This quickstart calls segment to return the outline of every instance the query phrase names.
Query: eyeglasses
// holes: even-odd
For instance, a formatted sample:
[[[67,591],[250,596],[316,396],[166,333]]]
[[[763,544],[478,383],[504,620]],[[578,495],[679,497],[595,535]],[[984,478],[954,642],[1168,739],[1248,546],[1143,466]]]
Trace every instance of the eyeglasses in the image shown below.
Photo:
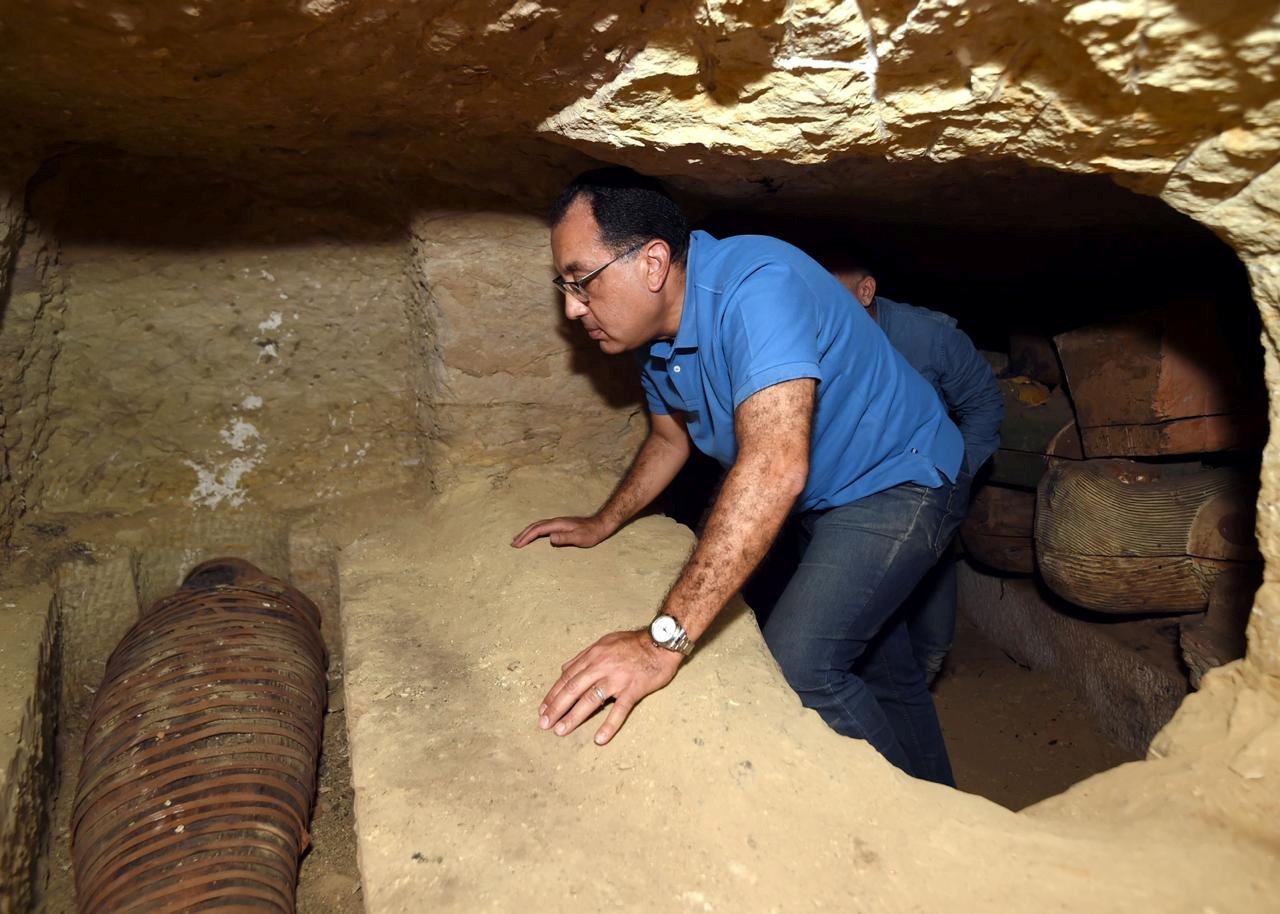
[[[637,251],[648,242],[644,241],[632,246],[603,265],[591,271],[578,280],[574,281],[566,280],[558,275],[551,280],[561,292],[572,296],[580,302],[585,304],[589,302],[590,298],[584,286],[616,261]]]

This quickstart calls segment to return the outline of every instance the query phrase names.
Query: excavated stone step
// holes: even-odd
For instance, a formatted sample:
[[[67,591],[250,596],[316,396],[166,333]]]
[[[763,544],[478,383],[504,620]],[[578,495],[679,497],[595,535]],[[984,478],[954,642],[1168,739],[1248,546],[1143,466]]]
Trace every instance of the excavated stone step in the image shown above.
[[[504,477],[460,482],[428,506],[407,505],[340,555],[346,703],[362,887],[367,913],[510,911],[764,912],[797,910],[1122,912],[1145,910],[1259,910],[1275,863],[1270,848],[1236,840],[1201,812],[1192,761],[1167,760],[1145,781],[1136,762],[1081,784],[1105,808],[1141,805],[1143,813],[1114,826],[1098,816],[1081,819],[1071,806],[1033,817],[1011,813],[984,799],[909,779],[888,766],[866,743],[835,734],[787,688],[746,608],[732,604],[669,686],[642,701],[608,747],[591,742],[599,717],[562,739],[536,728],[537,705],[567,659],[605,632],[645,624],[693,544],[689,531],[659,516],[640,519],[594,549],[554,548],[542,541],[516,551],[508,544],[516,531],[538,517],[590,511],[613,481],[522,469]],[[1257,779],[1255,797],[1269,788]]]
[[[1176,633],[1176,623],[1147,621],[1094,623],[1070,615],[1032,578],[1007,578],[984,572],[963,560],[957,566],[958,606],[986,636],[1023,666],[1050,673],[1079,695],[1089,708],[1103,733],[1118,744],[1143,754],[1156,734],[1171,718],[1188,690],[1187,676],[1178,667],[1176,634],[1165,640],[1153,628],[1169,624]]]
[[[53,787],[55,754],[54,739],[58,716],[59,619],[52,589],[44,585],[0,592],[0,913],[28,912],[33,901],[39,856],[44,844],[47,809]]]

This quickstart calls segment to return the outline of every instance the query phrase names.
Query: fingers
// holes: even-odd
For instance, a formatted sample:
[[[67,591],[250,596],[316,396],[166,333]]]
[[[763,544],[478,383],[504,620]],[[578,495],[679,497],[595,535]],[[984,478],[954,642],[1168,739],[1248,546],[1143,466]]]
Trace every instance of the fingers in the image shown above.
[[[573,546],[589,548],[599,542],[601,537],[596,533],[588,520],[581,518],[565,518],[566,524],[560,529],[556,530],[550,534],[549,540],[553,546]]]
[[[549,535],[554,529],[563,529],[562,524],[565,518],[553,518],[536,521],[525,528],[513,538],[511,545],[516,548],[521,548],[541,537]]]
[[[594,737],[594,742],[601,746],[606,745],[620,729],[636,703],[626,696],[618,696],[615,700],[605,721],[597,731]]]
[[[569,734],[583,722],[602,708],[605,702],[599,697],[602,693],[608,699],[608,691],[603,685],[597,684],[582,690],[572,705],[554,726],[553,731],[558,735],[563,736]]]
[[[599,537],[595,535],[589,527],[588,519],[580,517],[559,517],[537,521],[528,526],[513,538],[511,545],[518,549],[542,537],[548,537],[552,545],[592,546],[599,541]]]
[[[588,669],[571,669],[563,673],[544,699],[540,711],[539,728],[552,729],[559,735],[565,735],[603,704],[592,688],[599,687],[605,696],[609,698],[609,687],[599,674]]]
[[[587,686],[587,680],[579,676],[580,670],[575,668],[577,661],[590,650],[589,646],[571,661],[562,667],[562,673],[542,700],[539,711],[540,717],[539,725],[543,729],[547,729],[557,721]],[[575,679],[578,683],[575,691]]]
[[[603,637],[562,667],[562,674],[544,698],[539,710],[538,726],[562,736],[570,733],[605,704],[601,697],[614,699],[614,705],[595,735],[596,745],[605,745],[616,735],[637,703],[673,680],[683,656],[653,648],[646,629],[611,633]]]

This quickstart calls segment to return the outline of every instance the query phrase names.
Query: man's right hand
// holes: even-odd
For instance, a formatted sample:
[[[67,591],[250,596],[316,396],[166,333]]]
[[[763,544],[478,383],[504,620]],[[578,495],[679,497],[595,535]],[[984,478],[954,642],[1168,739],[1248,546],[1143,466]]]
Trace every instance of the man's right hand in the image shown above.
[[[584,548],[590,548],[607,538],[614,532],[596,515],[588,517],[559,517],[536,521],[525,528],[512,540],[511,545],[516,548],[521,548],[542,537],[548,537],[552,546],[574,546]]]

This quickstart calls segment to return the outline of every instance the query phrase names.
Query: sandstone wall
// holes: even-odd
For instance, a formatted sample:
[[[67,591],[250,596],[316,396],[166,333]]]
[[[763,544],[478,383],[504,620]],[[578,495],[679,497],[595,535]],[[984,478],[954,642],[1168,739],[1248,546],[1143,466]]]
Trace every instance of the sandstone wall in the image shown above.
[[[183,6],[136,0],[122,7],[26,4],[10,9],[0,41],[0,96],[25,132],[51,150],[68,141],[101,144],[140,154],[185,157],[258,174],[264,183],[326,173],[354,183],[371,175],[452,184],[462,197],[486,194],[539,204],[588,155],[635,165],[710,196],[756,203],[810,201],[839,211],[871,202],[907,221],[956,202],[920,177],[924,165],[966,160],[1009,177],[1009,192],[989,202],[1006,210],[1035,208],[1005,163],[1107,175],[1196,217],[1232,244],[1246,262],[1266,325],[1272,385],[1279,383],[1280,244],[1273,227],[1280,208],[1280,13],[1270,0],[714,0],[696,4],[659,0],[640,5],[450,4],[325,0],[282,6],[269,0],[247,0],[231,12],[205,0]],[[478,404],[487,422],[451,422],[457,433],[441,433],[447,461],[474,445],[487,461],[502,453],[535,455],[556,436],[554,415],[534,409],[529,425],[509,427],[502,411],[524,395],[484,388],[483,379],[516,379],[510,371],[474,374],[460,367],[417,378],[418,390],[440,390],[453,414]],[[186,471],[219,492],[253,455],[221,440],[243,418],[228,401],[208,421]],[[125,481],[110,467],[100,480],[62,479],[55,504],[116,504],[135,491],[178,490],[179,473],[165,468],[154,482]],[[1250,670],[1280,676],[1280,579],[1271,571],[1251,627]],[[1264,553],[1280,556],[1280,527],[1275,446],[1266,455],[1259,524]],[[81,428],[69,432],[69,449],[111,456]],[[241,328],[249,342],[268,310]],[[154,452],[147,467],[176,462]],[[271,476],[257,464],[247,479]]]
[[[422,379],[436,414],[429,445],[429,462],[435,472],[448,476],[463,466],[488,467],[499,473],[517,465],[543,463],[620,472],[647,429],[633,364],[628,358],[605,358],[579,328],[564,318],[561,298],[549,281],[554,275],[545,220],[530,215],[439,210],[420,213],[413,225],[420,361],[428,367]]]
[[[12,290],[11,268],[25,227],[25,198],[24,177],[15,171],[0,174],[0,341],[5,339],[4,333]],[[0,546],[7,543],[18,512],[18,499],[8,466],[8,444],[5,444],[6,457],[0,461]],[[14,409],[10,404],[16,400],[11,366],[0,378],[0,416],[7,416]],[[0,359],[0,365],[13,366],[13,357]],[[0,418],[0,435],[8,422]]]
[[[0,590],[0,703],[0,914],[18,914],[32,910],[31,903],[38,889],[39,859],[46,845],[48,800],[54,788],[55,736],[59,720],[58,692],[60,653],[60,620],[53,592],[46,584],[33,587]]]
[[[59,351],[58,333],[62,327],[63,307],[57,245],[40,225],[26,214],[25,175],[14,175],[8,184],[0,183],[0,548],[8,542],[17,520],[38,501],[36,481],[51,429],[49,421],[52,368]]]
[[[97,182],[90,170],[62,175],[57,215],[66,281],[66,323],[52,383],[55,421],[38,484],[45,509],[64,512],[130,511],[161,504],[188,504],[198,509],[287,508],[402,483],[419,470],[422,450],[410,379],[408,245],[395,229],[321,206],[299,207],[226,186],[187,182],[152,188],[137,174]]]

